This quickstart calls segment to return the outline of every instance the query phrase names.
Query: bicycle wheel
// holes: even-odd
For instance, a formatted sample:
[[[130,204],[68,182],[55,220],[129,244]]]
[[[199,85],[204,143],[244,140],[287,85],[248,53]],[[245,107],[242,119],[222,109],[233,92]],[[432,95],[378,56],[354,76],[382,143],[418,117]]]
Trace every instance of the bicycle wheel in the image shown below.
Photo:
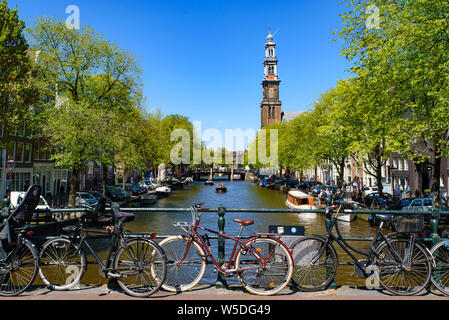
[[[86,260],[86,256],[84,252],[77,244],[71,243],[71,240],[66,238],[55,238],[44,243],[40,252],[40,262],[39,275],[43,282],[52,290],[68,290],[73,288],[78,285],[86,269],[87,264]]]
[[[292,255],[294,263],[294,268],[292,278],[292,283],[300,290],[309,292],[325,290],[332,281],[333,280],[338,269],[338,257],[333,245],[326,245],[325,239],[317,236],[307,236],[296,241],[291,247],[293,251]]]
[[[204,275],[206,268],[206,254],[200,245],[196,241],[191,242],[188,252],[186,252],[189,241],[181,235],[167,238],[160,242],[160,245],[166,254],[167,256],[168,270],[166,279],[162,287],[165,290],[172,292],[182,292],[190,290],[198,284]]]
[[[242,285],[248,292],[259,295],[273,295],[279,292],[287,286],[290,282],[293,270],[293,261],[291,255],[286,247],[282,246],[278,240],[266,238],[254,238],[247,241],[246,245],[254,250],[259,257],[260,261],[250,252],[240,249],[236,257],[235,267],[238,271],[238,277]]]
[[[165,279],[167,271],[166,264],[167,262],[165,254],[158,244],[148,239],[142,238],[127,240],[124,245],[119,248],[114,260],[114,271],[122,276],[116,280],[120,287],[128,294],[135,297],[148,297],[160,289]]]
[[[434,259],[435,263],[435,267],[432,272],[431,282],[439,291],[445,295],[449,295],[449,241],[442,241],[435,245],[431,250],[431,254]]]
[[[24,244],[19,244],[13,248],[9,253],[3,252],[0,264],[0,296],[15,296],[20,294],[28,289],[36,278],[38,267],[38,261],[39,261],[37,249],[27,240],[22,243]]]
[[[432,258],[427,252],[425,248],[419,243],[415,242],[412,253],[409,247],[409,240],[403,239],[391,239],[386,242],[381,243],[376,250],[377,252],[377,257],[375,257],[373,263],[377,268],[378,279],[381,285],[389,292],[398,295],[408,296],[417,294],[423,290],[430,281],[432,270]],[[392,250],[394,251],[401,261],[398,262]],[[389,242],[391,249],[388,245]]]

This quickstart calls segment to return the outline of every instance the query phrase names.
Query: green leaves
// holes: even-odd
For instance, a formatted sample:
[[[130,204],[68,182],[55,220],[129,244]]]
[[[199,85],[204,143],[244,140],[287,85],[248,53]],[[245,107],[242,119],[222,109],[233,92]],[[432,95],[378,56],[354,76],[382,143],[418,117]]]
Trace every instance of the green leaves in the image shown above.
[[[6,0],[1,0],[0,5],[0,107],[0,119],[2,123],[8,126],[15,125],[29,117],[31,112],[31,106],[36,100],[38,96],[33,80],[33,72],[31,62],[29,56],[29,48],[24,35],[25,23],[19,20],[17,8],[12,10],[8,8],[8,4]]]

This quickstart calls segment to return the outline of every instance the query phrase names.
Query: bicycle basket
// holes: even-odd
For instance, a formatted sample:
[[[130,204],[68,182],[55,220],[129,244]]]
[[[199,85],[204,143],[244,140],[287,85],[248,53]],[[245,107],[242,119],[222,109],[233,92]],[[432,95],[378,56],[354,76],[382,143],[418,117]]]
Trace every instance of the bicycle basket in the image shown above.
[[[420,233],[423,231],[424,227],[424,222],[423,215],[404,215],[402,216],[396,217],[393,221],[393,225],[396,232],[403,233]]]

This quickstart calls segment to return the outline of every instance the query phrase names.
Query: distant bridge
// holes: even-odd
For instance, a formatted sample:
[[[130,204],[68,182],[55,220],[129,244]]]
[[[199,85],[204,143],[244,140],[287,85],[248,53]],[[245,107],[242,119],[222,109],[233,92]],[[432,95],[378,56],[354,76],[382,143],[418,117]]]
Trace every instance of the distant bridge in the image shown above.
[[[215,178],[219,179],[221,177],[226,177],[230,180],[244,180],[247,172],[244,168],[230,168],[227,167],[223,168],[193,168],[186,172],[188,176],[192,176],[194,180],[199,181],[207,179],[213,180]]]

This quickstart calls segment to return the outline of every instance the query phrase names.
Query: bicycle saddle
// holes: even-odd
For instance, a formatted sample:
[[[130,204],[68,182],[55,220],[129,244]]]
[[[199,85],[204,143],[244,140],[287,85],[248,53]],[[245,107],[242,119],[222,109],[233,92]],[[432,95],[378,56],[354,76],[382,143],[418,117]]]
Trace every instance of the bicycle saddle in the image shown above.
[[[254,220],[247,220],[235,219],[232,221],[239,223],[244,226],[248,226],[254,224]]]

